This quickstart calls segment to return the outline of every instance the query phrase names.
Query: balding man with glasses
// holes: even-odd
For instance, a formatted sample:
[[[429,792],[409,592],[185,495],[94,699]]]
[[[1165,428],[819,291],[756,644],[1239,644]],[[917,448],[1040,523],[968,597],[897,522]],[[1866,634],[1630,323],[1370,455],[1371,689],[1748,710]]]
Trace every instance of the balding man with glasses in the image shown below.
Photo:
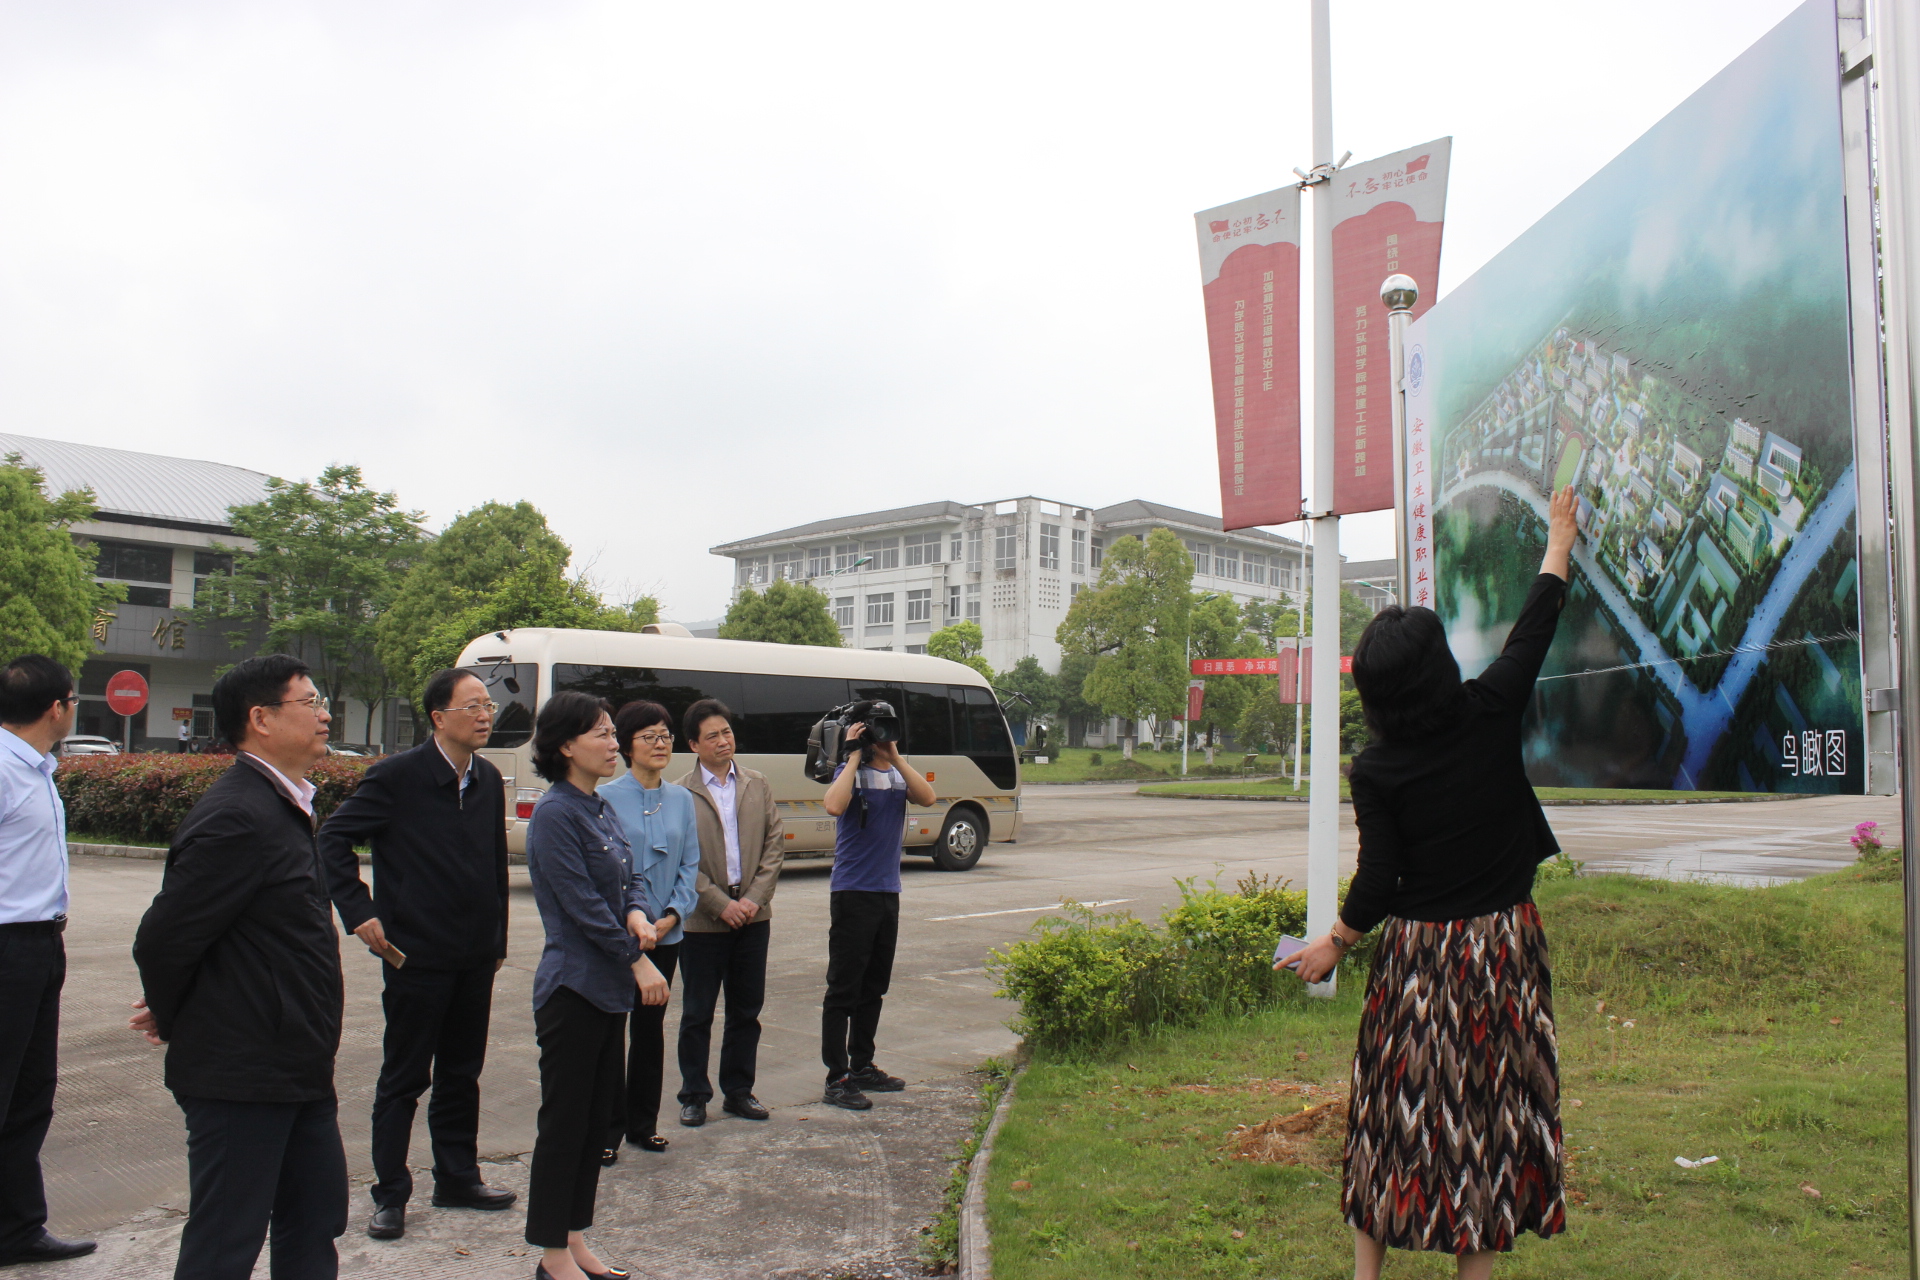
[[[436,1207],[501,1210],[515,1203],[515,1193],[485,1186],[478,1168],[479,1077],[484,1066],[493,983],[506,954],[508,871],[503,777],[497,768],[476,753],[488,743],[497,709],[482,681],[468,671],[447,668],[429,678],[421,699],[433,733],[426,743],[377,762],[320,830],[319,844],[333,902],[347,927],[379,958],[384,974],[385,1052],[372,1110],[372,1157],[376,1178],[368,1236],[394,1240],[405,1233],[405,1208],[413,1190],[407,1150],[419,1098],[432,1085],[428,1116]],[[357,846],[371,846],[374,884],[371,894],[361,877]]]

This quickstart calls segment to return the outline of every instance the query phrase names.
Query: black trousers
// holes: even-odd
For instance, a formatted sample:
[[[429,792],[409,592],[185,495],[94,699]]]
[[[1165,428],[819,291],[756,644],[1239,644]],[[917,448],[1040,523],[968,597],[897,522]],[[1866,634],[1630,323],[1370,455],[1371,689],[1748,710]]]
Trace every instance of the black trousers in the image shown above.
[[[719,1067],[719,1085],[724,1099],[753,1093],[770,933],[770,920],[719,933],[685,933],[681,944],[682,1012],[678,1049],[682,1086],[677,1098],[682,1103],[706,1104],[714,1094],[708,1071],[712,1024],[719,998],[724,988],[726,1008]]]
[[[626,1013],[606,1013],[569,988],[561,987],[534,1012],[542,1094],[527,1198],[526,1242],[541,1248],[563,1248],[570,1231],[583,1231],[592,1226],[604,1139],[620,1106]]]
[[[384,1056],[372,1110],[372,1157],[376,1179],[371,1196],[379,1206],[405,1206],[414,1187],[407,1155],[419,1097],[431,1086],[428,1118],[435,1188],[459,1192],[481,1184],[477,1161],[480,1075],[484,1066],[495,965],[490,961],[483,966],[456,970],[382,967],[385,975],[383,1002],[385,1017]]]
[[[884,995],[889,989],[898,935],[899,893],[845,890],[830,893],[829,957],[822,1016],[822,1056],[829,1083],[850,1072],[872,1066]]]
[[[41,1149],[52,1118],[57,1076],[57,1053],[60,1001],[66,968],[63,938],[54,929],[30,926],[0,926],[0,1253],[13,1252],[39,1239],[48,1217],[40,1160]]]
[[[295,1103],[244,1102],[176,1096],[186,1118],[191,1201],[174,1275],[176,1280],[247,1280],[270,1230],[270,1274],[273,1280],[334,1280],[339,1271],[335,1241],[346,1229],[348,1204],[347,1170],[334,1097]]]
[[[604,1146],[611,1149],[619,1146],[623,1136],[636,1141],[657,1134],[664,1065],[664,1021],[668,1005],[650,1006],[637,1003],[630,1017],[630,1036],[623,1101]],[[655,967],[671,986],[677,967],[680,943],[658,946],[648,954]]]

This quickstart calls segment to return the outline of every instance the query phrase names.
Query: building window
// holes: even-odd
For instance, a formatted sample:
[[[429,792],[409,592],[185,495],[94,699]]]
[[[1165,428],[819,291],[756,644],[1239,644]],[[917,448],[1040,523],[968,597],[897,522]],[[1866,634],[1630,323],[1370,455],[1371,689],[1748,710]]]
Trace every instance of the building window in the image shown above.
[[[812,578],[824,576],[833,570],[833,549],[829,547],[815,547],[808,550],[808,577]]]
[[[229,554],[197,550],[194,554],[194,583],[193,602],[196,606],[209,602],[213,597],[209,596],[207,583],[211,578],[232,576],[233,557]]]
[[[171,547],[119,543],[99,540],[96,544],[98,551],[94,572],[97,577],[155,583],[171,583],[173,554]]]
[[[958,532],[950,533],[948,561],[959,562],[962,557],[962,534]]]
[[[854,543],[836,544],[834,548],[834,572],[844,572],[850,570],[860,553],[859,544]]]
[[[1239,580],[1240,554],[1238,549],[1224,546],[1214,549],[1214,570],[1215,576],[1231,580]]]
[[[1070,603],[1077,598],[1084,584],[1080,582],[1072,582],[1069,586],[1069,599]]]
[[[866,541],[863,551],[873,559],[865,568],[871,570],[897,569],[900,564],[900,538],[887,538]]]
[[[971,583],[966,585],[966,619],[978,623],[981,618],[982,603],[979,583]]]
[[[1071,572],[1075,574],[1084,574],[1086,570],[1086,544],[1087,534],[1085,530],[1076,528],[1071,532]]]
[[[894,597],[892,592],[871,594],[866,597],[866,622],[868,626],[891,624],[894,620]]]
[[[125,585],[126,597],[124,603],[132,605],[166,608],[171,607],[171,589],[166,587],[132,585]]]
[[[995,529],[994,546],[995,544],[994,561],[996,571],[1015,569],[1017,564],[1018,528],[1012,524],[1006,524]]]
[[[851,628],[854,624],[855,600],[853,596],[834,597],[832,608],[834,620],[837,626],[844,629]]]
[[[805,552],[798,550],[774,553],[772,557],[773,569],[773,578],[777,580],[798,581],[804,576],[803,572]]]
[[[927,650],[927,645],[923,644],[908,644],[904,650],[909,654],[926,654]]]
[[[957,585],[952,585],[947,588],[946,621],[951,622],[960,619],[961,601],[961,588]]]
[[[1183,539],[1183,544],[1187,549],[1194,564],[1195,575],[1207,575],[1211,573],[1211,546],[1207,544],[1188,539]]]
[[[906,621],[910,623],[915,622],[927,622],[931,621],[932,599],[932,589],[909,590],[906,594]]]
[[[982,563],[982,546],[983,540],[981,531],[976,529],[966,532],[966,564],[968,572],[980,572]]]
[[[1039,552],[1038,564],[1041,569],[1058,571],[1060,564],[1060,526],[1042,523],[1040,527]]]
[[[1090,540],[1090,569],[1098,571],[1103,563],[1105,539],[1100,536],[1093,536]]]
[[[1267,555],[1249,551],[1244,554],[1244,580],[1250,583],[1264,585],[1267,581]]]
[[[908,534],[904,539],[906,565],[911,566],[936,564],[941,562],[944,537],[940,531],[920,534]]]
[[[744,557],[739,560],[739,582],[743,585],[755,585],[764,584],[768,581],[769,557]]]

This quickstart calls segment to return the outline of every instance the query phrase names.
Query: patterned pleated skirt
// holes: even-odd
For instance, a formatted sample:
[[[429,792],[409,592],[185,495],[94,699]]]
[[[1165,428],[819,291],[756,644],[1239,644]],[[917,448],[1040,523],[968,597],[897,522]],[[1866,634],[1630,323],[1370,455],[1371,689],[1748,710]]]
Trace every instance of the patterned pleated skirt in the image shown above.
[[[1563,1157],[1548,949],[1535,905],[1525,902],[1494,914],[1439,923],[1387,919],[1370,974],[1353,1070],[1341,1205],[1350,1225],[1390,1247],[1461,1254],[1510,1250],[1524,1231],[1548,1237],[1564,1230]]]

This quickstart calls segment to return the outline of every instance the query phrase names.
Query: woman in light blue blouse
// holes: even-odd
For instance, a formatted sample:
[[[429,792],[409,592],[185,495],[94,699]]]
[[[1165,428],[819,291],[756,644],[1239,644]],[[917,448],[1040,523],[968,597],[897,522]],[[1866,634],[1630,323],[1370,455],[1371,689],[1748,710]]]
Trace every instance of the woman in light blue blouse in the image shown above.
[[[684,920],[696,903],[695,881],[700,855],[692,793],[660,777],[671,760],[673,740],[670,715],[661,704],[639,700],[622,706],[615,719],[616,740],[630,771],[602,785],[597,792],[615,810],[629,840],[632,873],[644,884],[648,902],[664,905],[654,921],[659,940],[650,954],[655,967],[672,983]],[[614,1164],[622,1137],[639,1150],[663,1152],[669,1143],[656,1132],[664,1067],[664,1005],[638,1007],[632,1016],[624,1106],[606,1140],[601,1163]]]

